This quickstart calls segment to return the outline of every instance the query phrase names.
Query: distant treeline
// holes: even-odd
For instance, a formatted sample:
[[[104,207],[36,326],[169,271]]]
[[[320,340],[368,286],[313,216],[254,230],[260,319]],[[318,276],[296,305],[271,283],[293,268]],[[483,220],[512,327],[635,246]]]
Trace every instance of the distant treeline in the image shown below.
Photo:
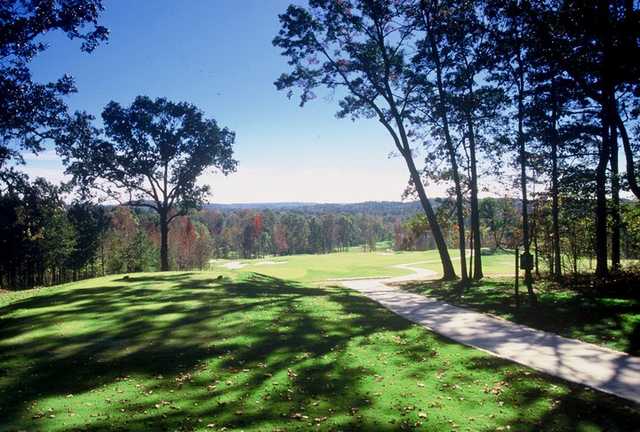
[[[0,284],[2,288],[17,289],[49,285],[107,274],[158,270],[160,240],[157,214],[141,207],[103,206],[87,203],[64,204],[64,190],[41,179],[29,182],[25,179],[0,196]],[[365,251],[373,251],[379,241],[389,241],[396,250],[433,250],[435,243],[424,214],[417,207],[413,213],[404,212],[408,203],[363,203],[348,205],[309,205],[272,209],[265,205],[260,208],[206,208],[175,219],[169,232],[170,268],[178,270],[206,269],[211,258],[255,258],[271,255],[322,254],[358,247]],[[564,196],[560,214],[562,262],[566,272],[579,273],[579,260],[593,256],[593,200]],[[515,248],[521,239],[519,200],[485,198],[480,200],[481,238],[486,250],[503,250]],[[553,257],[550,201],[542,194],[531,203],[531,234],[537,269],[550,268]],[[640,208],[635,200],[622,203],[623,258],[637,259],[640,255]],[[438,200],[435,210],[450,248],[458,242],[453,200]],[[323,210],[340,208],[343,212],[323,212]],[[365,207],[372,213],[356,212]]]
[[[209,228],[213,241],[212,255],[216,257],[223,258],[235,257],[250,258],[268,255],[312,254],[327,253],[346,250],[351,247],[362,245],[365,250],[374,250],[377,241],[392,240],[394,217],[378,215],[337,213],[310,213],[298,210],[265,210],[237,210],[221,212],[214,210],[202,210],[191,218]]]
[[[418,201],[403,202],[383,201],[368,201],[357,203],[253,203],[231,204],[208,204],[203,207],[207,209],[225,211],[248,210],[260,211],[263,210],[287,210],[313,214],[335,213],[346,214],[362,214],[384,216],[393,216],[410,217],[423,210]],[[438,207],[444,200],[435,197],[433,207]]]
[[[84,202],[67,205],[63,200],[64,190],[41,179],[30,183],[25,177],[0,196],[0,287],[11,289],[18,289],[49,285],[107,274],[158,270],[160,239],[157,214],[142,207],[102,206]],[[364,250],[374,250],[377,242],[384,240],[391,241],[399,217],[392,216],[340,213],[310,213],[298,210],[267,209],[259,210],[238,209],[216,210],[209,208],[176,217],[169,231],[169,247],[170,269],[204,269],[211,258],[253,258],[267,255],[312,254],[339,251],[360,245]]]

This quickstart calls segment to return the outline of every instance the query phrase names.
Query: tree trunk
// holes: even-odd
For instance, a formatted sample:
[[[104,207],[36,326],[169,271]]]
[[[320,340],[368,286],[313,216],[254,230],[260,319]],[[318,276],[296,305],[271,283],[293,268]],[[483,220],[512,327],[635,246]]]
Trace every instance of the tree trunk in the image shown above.
[[[626,165],[626,175],[630,190],[633,192],[637,199],[640,199],[640,186],[638,185],[634,163],[633,155],[633,151],[626,128],[619,114],[616,109],[615,116],[615,121],[623,143]]]
[[[160,221],[160,271],[169,271],[168,243],[168,236],[169,228],[167,214],[166,210],[159,211]]]
[[[410,174],[431,229],[435,243],[439,253],[443,268],[443,280],[456,280],[456,275],[443,235],[432,207],[424,189],[420,176],[416,168],[411,154],[403,154]]]
[[[552,248],[553,246],[552,276],[557,282],[562,278],[561,259],[560,237],[559,226],[559,184],[558,161],[558,146],[559,142],[557,129],[558,109],[556,99],[555,87],[552,82],[552,108],[551,131],[551,141],[552,177],[551,191],[552,201]]]
[[[478,199],[478,191],[476,151],[475,132],[471,118],[467,117],[467,123],[469,142],[470,164],[471,176],[470,180],[471,184],[471,229],[473,237],[473,276],[473,280],[479,280],[483,277],[481,253],[481,242],[480,223]]]
[[[620,270],[621,257],[620,254],[621,245],[620,234],[621,230],[620,209],[620,186],[618,160],[618,150],[619,152],[617,133],[617,126],[613,121],[611,124],[611,135],[610,139],[611,145],[611,160],[610,158],[611,174],[612,206],[611,210],[612,220],[611,249],[612,270],[616,271]]]
[[[455,148],[450,134],[448,118],[445,103],[445,94],[442,75],[442,66],[441,66],[438,48],[433,32],[429,31],[428,36],[431,48],[431,52],[435,65],[437,90],[439,99],[437,105],[438,114],[442,122],[442,126],[445,137],[445,143],[450,160],[455,190],[456,200],[456,216],[458,227],[461,279],[463,284],[467,282],[468,278],[467,271],[465,243],[466,243],[465,233],[464,210],[464,203],[458,166]]]
[[[100,256],[101,270],[101,275],[104,276],[106,275],[105,268],[104,246],[104,239],[105,238],[101,237],[100,242],[100,246],[101,252]]]
[[[628,182],[629,188],[636,197],[638,199],[640,199],[640,187],[637,180],[632,147],[623,121],[619,114],[616,104],[615,109],[615,121],[620,133],[622,140],[626,163],[626,175]],[[624,4],[625,8],[625,19],[628,25],[635,25],[636,19],[636,12],[633,0],[625,0]],[[628,43],[632,46],[636,44],[633,32],[627,32],[629,40]]]
[[[517,139],[520,169],[520,177],[522,200],[522,219],[523,241],[523,253],[530,258],[530,246],[529,231],[528,208],[526,164],[527,166],[526,147],[524,133],[524,122],[525,110],[524,103],[525,81],[525,65],[522,56],[522,50],[519,42],[516,51],[516,59],[517,65],[514,78],[517,89]],[[531,266],[527,265],[525,269],[524,282],[527,288],[529,302],[532,306],[537,304],[537,298],[533,290],[533,283],[531,270]],[[516,32],[520,30],[518,24]]]
[[[470,233],[469,244],[470,251],[469,264],[469,272],[468,276],[470,280],[474,278],[473,270],[474,250],[474,241],[473,232],[472,232]],[[473,231],[473,227],[472,230]]]
[[[611,128],[614,123],[614,113],[617,113],[615,102],[615,87],[610,75],[612,60],[611,55],[612,47],[611,34],[605,31],[604,35],[604,45],[603,58],[600,67],[600,81],[601,95],[600,99],[601,113],[601,127],[602,141],[599,150],[599,158],[596,170],[596,225],[595,232],[596,276],[603,277],[608,277],[607,230],[607,220],[606,171],[610,156],[611,138]],[[604,28],[609,28],[610,11],[608,1],[599,1],[598,8]]]
[[[519,250],[517,245],[515,248],[515,282],[514,286],[515,290],[515,297],[516,309],[520,308],[519,284]]]
[[[522,221],[523,243],[523,251],[526,256],[530,256],[530,241],[529,230],[528,207],[527,186],[526,163],[526,152],[523,125],[524,119],[524,112],[523,89],[521,86],[518,93],[518,145],[519,153],[520,175],[522,202]],[[531,266],[524,267],[524,283],[526,287],[530,304],[536,304],[537,300],[533,288]]]
[[[608,275],[607,250],[607,213],[606,190],[606,169],[608,164],[610,153],[609,149],[610,139],[610,133],[609,108],[606,102],[602,109],[601,115],[602,127],[602,138],[599,153],[599,160],[596,169],[596,206],[595,215],[596,223],[595,232],[596,236],[595,243],[596,267],[595,274],[600,277],[605,277]],[[606,94],[602,97],[608,102],[609,98]]]
[[[530,241],[529,230],[528,207],[527,185],[526,164],[526,152],[523,126],[524,116],[523,89],[521,88],[518,95],[518,141],[520,165],[520,177],[522,200],[522,220],[523,242],[523,251],[526,256],[530,256]],[[533,290],[533,282],[531,266],[524,267],[524,283],[526,287],[530,304],[537,304],[537,299]]]
[[[532,228],[532,232],[534,248],[534,254],[535,274],[537,278],[540,278],[539,265],[539,258],[538,235],[538,226],[537,203],[534,212],[535,218]]]
[[[458,227],[459,245],[461,270],[461,279],[464,284],[468,280],[466,258],[466,249],[465,245],[466,241],[465,232],[464,209],[463,208],[464,204],[457,164],[455,161],[455,152],[449,156],[452,158],[452,169],[454,173],[454,178],[456,198],[456,212]]]

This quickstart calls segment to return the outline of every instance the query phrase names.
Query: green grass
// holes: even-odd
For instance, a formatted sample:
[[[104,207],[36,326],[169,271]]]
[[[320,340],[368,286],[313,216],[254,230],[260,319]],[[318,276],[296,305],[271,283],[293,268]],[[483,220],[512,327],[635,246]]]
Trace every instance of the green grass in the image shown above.
[[[279,278],[295,280],[305,282],[323,282],[331,278],[368,277],[397,276],[411,273],[406,270],[396,268],[392,266],[412,262],[437,260],[437,255],[434,251],[422,252],[392,252],[382,251],[370,252],[351,251],[345,252],[316,255],[298,255],[275,257],[268,257],[264,259],[240,260],[218,260],[212,263],[210,269],[226,276],[246,274],[256,272]],[[234,271],[224,267],[231,262],[240,263],[243,267]]]
[[[0,430],[94,431],[113,430],[190,430],[299,431],[307,430],[542,431],[626,431],[640,420],[639,406],[578,386],[572,385],[444,339],[393,314],[364,297],[338,287],[318,287],[259,274],[217,279],[218,273],[196,272],[103,277],[74,284],[0,296]],[[310,280],[319,277],[319,270],[302,275]]]
[[[490,255],[483,255],[482,258],[483,273],[487,275],[499,275],[514,274],[515,270],[514,256],[512,253],[504,252],[497,252]],[[428,251],[433,256],[430,256],[430,262],[419,264],[415,266],[436,271],[440,275],[442,275],[442,266],[439,257],[435,251]],[[458,252],[451,250],[453,264],[458,276],[460,275],[460,262]],[[469,255],[467,255],[467,267],[469,270]]]
[[[528,305],[526,297],[526,288],[521,285],[521,307],[517,309],[515,303],[513,279],[497,278],[483,281],[465,290],[462,296],[455,284],[438,281],[428,281],[405,284],[402,288],[409,291],[419,293],[481,312],[490,313],[521,324],[633,354],[640,355],[640,303],[637,298],[617,298],[588,296],[566,289],[560,289],[553,285],[539,281],[535,285],[538,295],[538,306],[534,308]]]
[[[363,252],[359,248],[346,252],[316,255],[298,255],[274,257],[267,257],[263,259],[237,260],[217,260],[211,263],[210,271],[226,276],[236,276],[256,272],[279,278],[311,283],[322,282],[333,278],[399,276],[412,273],[409,270],[394,268],[395,265],[412,263],[416,266],[442,273],[439,257],[437,251],[398,252],[387,250],[380,250],[372,252]],[[513,255],[502,253],[483,257],[487,274],[501,274],[513,272]],[[451,251],[453,261],[455,266],[459,269],[459,262],[456,251]],[[240,263],[242,268],[232,270],[226,267],[229,263]]]

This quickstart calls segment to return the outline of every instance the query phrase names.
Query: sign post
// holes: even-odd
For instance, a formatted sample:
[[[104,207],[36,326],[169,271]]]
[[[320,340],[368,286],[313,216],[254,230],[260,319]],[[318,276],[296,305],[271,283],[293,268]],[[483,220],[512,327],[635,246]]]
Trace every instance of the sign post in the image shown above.
[[[521,255],[520,256],[520,267],[524,270],[529,270],[529,271],[533,269],[533,265],[534,263],[532,254],[526,252]]]

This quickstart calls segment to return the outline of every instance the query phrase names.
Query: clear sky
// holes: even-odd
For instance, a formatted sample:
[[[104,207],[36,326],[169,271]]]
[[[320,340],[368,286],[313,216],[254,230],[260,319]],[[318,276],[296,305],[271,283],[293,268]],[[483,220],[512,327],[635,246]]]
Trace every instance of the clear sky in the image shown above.
[[[271,43],[279,28],[277,15],[285,10],[290,0],[157,0],[149,1],[107,0],[101,22],[112,32],[108,44],[98,47],[91,55],[80,52],[78,43],[56,34],[47,37],[50,48],[34,60],[32,69],[37,80],[55,80],[67,72],[75,78],[79,92],[68,99],[72,109],[85,110],[97,116],[110,99],[128,105],[138,94],[194,103],[210,116],[237,133],[235,151],[239,164],[237,172],[227,177],[212,174],[203,176],[202,182],[212,185],[212,202],[224,203],[294,201],[319,202],[355,202],[369,200],[400,200],[408,175],[402,159],[387,157],[394,150],[392,142],[382,127],[374,120],[353,122],[335,118],[337,102],[320,97],[303,108],[274,88],[273,81],[288,68],[285,60]],[[36,157],[28,157],[26,171],[55,180],[61,180],[63,169],[53,150]],[[443,195],[443,187],[431,188],[431,196]]]

